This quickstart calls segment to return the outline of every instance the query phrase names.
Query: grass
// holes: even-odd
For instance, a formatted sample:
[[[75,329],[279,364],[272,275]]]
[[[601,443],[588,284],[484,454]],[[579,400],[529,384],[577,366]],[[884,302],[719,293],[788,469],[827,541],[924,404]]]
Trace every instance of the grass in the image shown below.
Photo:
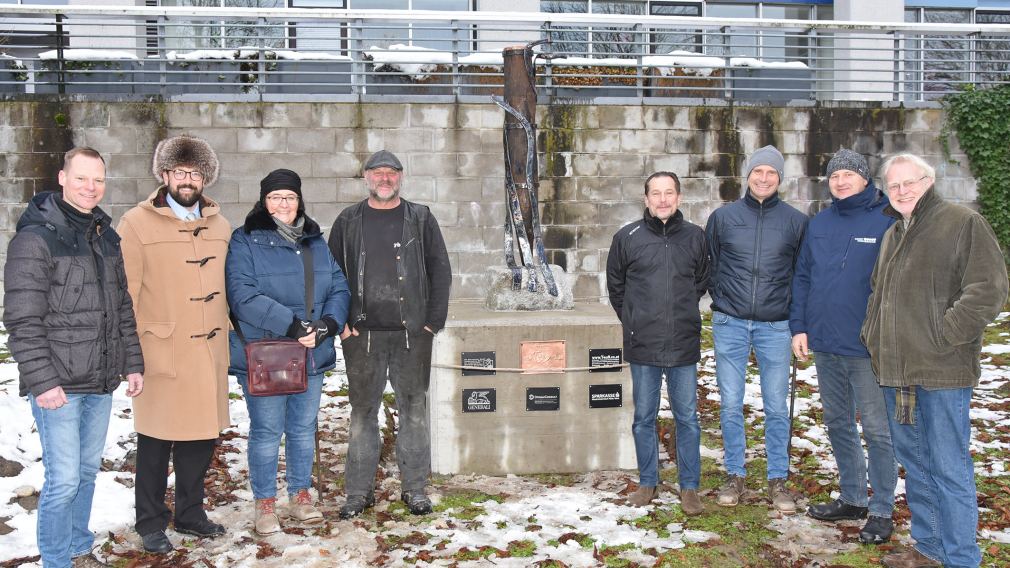
[[[438,504],[434,506],[434,511],[439,513],[451,510],[450,516],[462,520],[470,521],[487,513],[486,509],[479,503],[493,502],[500,503],[504,502],[504,497],[471,490],[446,492]]]

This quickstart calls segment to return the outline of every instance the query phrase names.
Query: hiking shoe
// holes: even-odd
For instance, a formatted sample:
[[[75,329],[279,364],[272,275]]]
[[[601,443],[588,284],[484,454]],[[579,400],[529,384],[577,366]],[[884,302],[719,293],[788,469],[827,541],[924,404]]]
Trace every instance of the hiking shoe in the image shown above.
[[[280,521],[275,509],[276,505],[276,497],[257,499],[255,503],[254,524],[254,530],[259,536],[264,536],[280,532],[281,528]]]
[[[375,504],[374,494],[370,493],[369,495],[349,495],[340,510],[339,517],[346,520],[360,515],[367,508],[371,508]]]
[[[224,535],[226,531],[222,525],[211,521],[208,519],[204,519],[191,525],[177,522],[173,525],[177,532],[202,538],[215,538]]]
[[[289,495],[289,499],[288,516],[299,522],[306,524],[316,524],[322,522],[324,516],[315,505],[314,499],[308,489],[301,489],[294,495]]]
[[[867,518],[868,510],[866,507],[860,507],[848,504],[839,499],[836,499],[829,503],[808,506],[807,513],[810,517],[820,520],[825,521],[855,520]]]
[[[680,491],[681,507],[685,515],[692,516],[698,515],[704,512],[704,508],[701,502],[700,498],[696,489],[685,489]]]
[[[941,563],[924,555],[914,548],[912,548],[902,553],[893,553],[886,555],[881,559],[881,563],[888,568],[925,568],[942,567]]]
[[[738,505],[740,499],[746,490],[745,479],[743,476],[729,475],[727,481],[719,491],[717,502],[720,506],[732,507]]]
[[[796,513],[796,504],[793,497],[786,487],[786,478],[776,478],[768,481],[768,494],[774,508],[778,511],[784,513]]]
[[[627,499],[627,503],[632,506],[639,507],[647,506],[651,501],[657,497],[658,493],[658,488],[655,486],[639,486]]]
[[[893,523],[892,519],[888,517],[870,516],[868,520],[860,532],[859,537],[860,542],[867,544],[881,544],[889,541],[893,531]]]
[[[425,494],[423,490],[405,491],[401,493],[401,499],[406,505],[412,515],[424,515],[432,512],[432,505],[430,500]]]

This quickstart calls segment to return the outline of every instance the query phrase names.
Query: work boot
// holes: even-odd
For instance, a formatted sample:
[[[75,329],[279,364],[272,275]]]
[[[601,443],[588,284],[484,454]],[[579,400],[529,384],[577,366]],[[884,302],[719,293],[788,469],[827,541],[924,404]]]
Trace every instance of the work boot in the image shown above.
[[[91,553],[90,553],[72,558],[72,568],[98,568],[109,567],[110,565],[101,561]]]
[[[141,536],[144,549],[147,553],[160,554],[166,554],[173,551],[174,547],[163,530],[150,533]]]
[[[701,502],[700,498],[696,489],[684,489],[680,491],[681,507],[685,515],[692,516],[698,515],[704,512],[704,508]]]
[[[363,495],[348,495],[344,505],[341,507],[339,515],[341,519],[349,519],[360,515],[367,508],[374,506],[374,494],[370,492],[367,496]]]
[[[942,567],[941,563],[924,555],[914,548],[911,548],[902,553],[892,553],[884,556],[881,560],[882,564],[889,568],[925,568]]]
[[[637,507],[643,507],[648,505],[651,501],[657,497],[658,493],[658,488],[655,486],[640,486],[627,499],[628,504]]]
[[[720,506],[732,507],[738,505],[740,499],[746,491],[745,478],[744,476],[729,475],[727,481],[719,491],[717,502]]]
[[[869,510],[865,507],[854,506],[844,502],[840,499],[836,499],[830,503],[812,505],[808,507],[807,514],[811,517],[819,520],[826,521],[857,520],[866,518]]]
[[[275,511],[276,503],[276,497],[257,499],[255,503],[254,530],[259,536],[265,536],[282,531],[279,518]]]
[[[307,489],[301,489],[294,495],[289,495],[289,499],[288,516],[303,524],[316,524],[322,522],[323,516],[321,512],[315,507],[313,498]]]
[[[889,517],[872,516],[871,515],[859,534],[859,540],[865,544],[881,544],[890,540],[893,530],[893,520]]]
[[[432,505],[430,500],[425,494],[423,490],[405,491],[401,493],[401,499],[407,506],[412,515],[424,515],[432,512]]]
[[[796,504],[794,499],[790,492],[786,489],[786,478],[776,478],[768,481],[768,495],[774,508],[778,511],[784,513],[796,513]]]

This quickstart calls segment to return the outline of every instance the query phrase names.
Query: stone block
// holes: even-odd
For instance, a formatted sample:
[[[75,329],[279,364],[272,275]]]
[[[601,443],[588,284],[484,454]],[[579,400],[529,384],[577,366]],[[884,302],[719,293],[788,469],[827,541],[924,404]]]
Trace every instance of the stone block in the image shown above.
[[[330,203],[318,202],[316,203],[306,203],[306,209],[311,217],[315,220],[324,228],[328,235],[329,229],[339,213],[343,210],[344,206],[336,203]]]
[[[470,202],[461,202],[453,204],[456,217],[460,226],[484,227],[491,226],[501,226],[504,222],[506,215],[506,204],[503,202],[484,202],[472,201]]]
[[[936,117],[933,113],[929,113],[922,109],[906,110],[905,132],[930,132],[932,133],[939,132],[942,126],[942,120],[937,122]]]
[[[335,153],[331,154],[323,154],[306,156],[311,160],[311,173],[312,177],[354,177],[360,172],[362,165],[360,156],[355,154],[343,153]]]
[[[641,203],[612,203],[599,205],[599,220],[608,224],[624,225],[642,218],[644,207]]]
[[[361,177],[352,179],[346,178],[338,178],[336,181],[336,201],[344,203],[355,203],[367,198],[369,194],[364,181]]]
[[[549,205],[553,208],[553,212],[552,216],[554,224],[584,226],[597,224],[599,220],[599,207],[596,203],[590,202],[554,202],[544,204],[545,213],[543,217],[547,217],[547,209]]]
[[[448,250],[452,252],[483,252],[487,250],[484,244],[483,229],[475,227],[442,227],[442,233]]]
[[[459,204],[455,203],[445,203],[434,201],[428,203],[431,213],[441,227],[456,226],[462,226],[459,208]]]
[[[664,148],[665,152],[672,154],[689,154],[697,152],[702,147],[703,141],[703,135],[700,131],[692,130],[671,130],[665,132],[666,139],[666,143]]]
[[[31,128],[10,126],[0,126],[0,152],[9,153],[25,152],[30,151],[31,145]]]
[[[133,153],[138,151],[138,137],[139,129],[131,127],[121,127],[113,128],[104,127],[100,128],[83,128],[85,144],[96,149],[103,154]]]
[[[28,202],[34,194],[34,184],[29,180],[0,179],[0,205],[20,204]],[[8,228],[13,230],[13,227]]]
[[[381,129],[349,129],[341,128],[335,130],[336,145],[337,151],[350,152],[364,154],[362,161],[363,164],[368,156],[377,151],[385,148],[385,131]],[[395,133],[390,136],[395,138]]]
[[[315,126],[313,109],[310,104],[302,103],[273,103],[264,105],[262,116],[262,126],[269,128],[273,127],[280,128],[306,128]]]
[[[123,178],[112,178],[110,177],[107,182],[105,195],[100,206],[104,209],[110,205],[136,205],[143,197],[138,195],[137,181],[135,179]],[[147,189],[147,184],[144,184],[144,188]]]
[[[549,292],[549,280],[538,271],[523,270],[520,290],[515,290],[512,271],[506,267],[492,267],[488,269],[491,281],[486,298],[485,308],[495,311],[529,311],[538,312],[548,310],[569,310],[573,308],[573,300],[571,288],[562,268],[556,265],[549,265],[556,295]],[[534,292],[528,289],[531,279],[536,281]]]
[[[331,153],[336,151],[335,138],[335,130],[322,128],[292,128],[286,130],[286,151],[293,153]]]
[[[168,103],[131,103],[124,102],[109,106],[109,127],[121,127],[128,126],[154,130],[162,126],[163,115]]]
[[[575,132],[575,150],[579,152],[591,153],[615,153],[622,151],[622,144],[621,131],[615,130],[579,130]]]
[[[498,105],[489,104],[482,107],[480,127],[484,129],[491,129],[500,130],[504,127],[505,113]]]
[[[600,128],[609,129],[645,129],[643,114],[642,106],[606,105],[595,106]]]
[[[192,128],[209,127],[214,124],[213,118],[216,105],[212,103],[192,103],[173,102],[169,103],[165,103],[165,121],[167,127],[176,128]]]
[[[242,178],[235,178],[238,185],[239,196],[237,201],[251,204],[259,200],[259,193],[260,189],[259,182],[260,178],[244,177]],[[318,200],[308,198],[306,194],[306,185],[309,180],[303,178],[303,197],[307,203],[313,202]],[[264,172],[264,176],[269,172]]]
[[[583,273],[576,276],[576,280],[573,286],[573,295],[581,302],[599,302],[599,299],[608,297],[606,286],[606,278],[604,273],[589,274]],[[613,310],[607,305],[606,309],[613,313]]]
[[[577,247],[581,249],[603,249],[607,248],[611,245],[613,236],[622,225],[616,222],[613,224],[597,224],[589,226],[577,226]]]
[[[450,301],[459,300],[467,300],[471,301],[482,300],[490,284],[490,277],[485,271],[477,274],[453,274],[452,287],[450,291]]]
[[[229,223],[234,228],[241,226],[244,222],[246,216],[250,209],[249,205],[237,203],[222,203],[220,210],[222,215]],[[310,213],[310,216],[315,216]]]
[[[460,202],[481,201],[483,197],[482,185],[481,180],[477,180],[470,178],[439,177],[435,183],[436,199],[441,202]]]
[[[215,127],[242,127],[257,128],[262,127],[263,123],[262,118],[262,107],[258,104],[230,102],[232,103],[218,103],[213,106],[212,119],[212,125]]]
[[[306,203],[333,203],[337,201],[337,184],[335,180],[331,178],[302,178],[302,192],[303,198]]]
[[[383,148],[390,151],[398,154],[431,152],[433,150],[438,151],[438,142],[446,139],[441,136],[435,136],[435,146],[433,149],[433,133],[431,129],[419,128],[412,128],[408,129],[400,129],[393,132],[388,132],[384,137]],[[445,149],[442,151],[456,151],[455,147],[450,150]],[[447,131],[446,134],[453,131]]]
[[[361,124],[360,105],[349,103],[317,103],[311,105],[314,125],[319,127],[330,128],[358,128]]]
[[[422,154],[414,154],[410,155],[406,171],[412,176],[454,177],[458,175],[457,154],[445,153],[434,154],[428,153]]]
[[[238,151],[238,134],[245,131],[243,129],[231,128],[195,128],[193,129],[188,129],[178,133],[183,133],[204,139],[218,154],[225,153],[233,153]],[[154,148],[151,149],[152,156]]]
[[[482,153],[492,153],[502,155],[502,160],[504,160],[504,147],[503,134],[502,130],[484,129],[477,131],[469,131],[471,134],[470,140],[472,140],[472,134],[477,136],[476,145],[472,145],[468,147],[462,147],[458,150],[464,152],[473,151],[478,147]]]
[[[150,154],[117,153],[105,156],[108,171],[110,175],[121,178],[138,178],[146,180],[152,185],[156,185],[157,183],[151,170],[152,165],[151,162],[152,158]],[[153,191],[155,187],[149,187],[149,191]]]
[[[22,126],[33,126],[34,122],[33,118],[34,114],[35,105],[31,103],[23,101],[0,101],[0,124],[6,125],[11,127]]]
[[[437,128],[450,128],[456,124],[455,109],[454,105],[443,105],[415,103],[410,105],[409,122],[409,126],[416,128],[420,127]]]
[[[408,113],[410,105],[403,104],[399,105],[383,104],[359,104],[359,111],[361,116],[360,123],[360,128],[402,128],[409,125],[408,118]]]
[[[591,177],[587,178],[581,178],[576,181],[578,189],[577,194],[577,199],[581,201],[595,202],[618,201],[623,199],[620,179],[609,177]]]
[[[482,116],[484,109],[483,105],[466,104],[462,105],[458,105],[456,112],[456,126],[459,128],[478,129],[482,128]]]
[[[240,198],[240,184],[238,180],[233,178],[222,177],[210,188],[205,193],[221,204],[232,203],[241,203],[247,207],[247,213],[251,209],[253,201],[245,201]],[[258,192],[255,199],[258,200]],[[243,216],[242,221],[245,221]]]
[[[643,179],[652,173],[659,171],[669,171],[677,174],[678,177],[687,173],[689,168],[690,156],[685,154],[654,154],[654,155],[645,156],[644,170],[640,170],[643,175]]]
[[[502,250],[494,251],[464,252],[458,253],[458,263],[452,266],[454,273],[466,274],[473,273],[482,273],[488,270],[488,268],[498,266],[505,267],[505,262],[504,255]]]
[[[505,175],[502,155],[485,153],[477,154],[466,153],[459,154],[458,169],[458,173],[446,173],[449,175],[457,175],[468,177],[505,176]]]
[[[255,176],[257,180],[273,170],[281,168],[291,169],[304,177],[324,177],[313,174],[314,156],[306,154],[271,153],[252,154],[248,153],[238,153],[230,154],[217,153],[221,164],[221,176],[228,176],[237,177]]]
[[[577,228],[570,226],[551,225],[547,226],[543,226],[543,236],[545,248],[552,249],[570,249],[576,247],[577,237]]]
[[[784,154],[805,154],[807,149],[807,132],[795,131],[789,131],[781,133],[781,145],[778,149]]]
[[[286,129],[280,128],[243,128],[238,130],[237,135],[238,152],[263,153],[275,153],[287,151],[287,133]]]
[[[401,193],[405,198],[425,204],[434,203],[436,199],[435,184],[437,178],[429,177],[412,177],[405,177],[402,183]]]
[[[76,128],[98,128],[110,126],[110,114],[109,105],[104,103],[78,102],[69,106],[67,113],[69,121],[69,125]]]
[[[804,177],[806,174],[805,170],[806,162],[806,156],[802,155],[784,155],[785,160],[784,175],[787,179],[790,178]]]
[[[644,120],[649,130],[686,129],[690,128],[690,115],[688,107],[665,106],[644,107]]]

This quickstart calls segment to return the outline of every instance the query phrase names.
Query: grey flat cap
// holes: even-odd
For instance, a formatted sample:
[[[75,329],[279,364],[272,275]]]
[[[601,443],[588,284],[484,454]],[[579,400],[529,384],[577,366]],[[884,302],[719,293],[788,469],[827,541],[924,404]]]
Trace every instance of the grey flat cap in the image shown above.
[[[389,167],[401,171],[403,168],[401,163],[394,154],[386,150],[380,150],[369,157],[364,166],[364,170],[369,170],[381,167]]]

